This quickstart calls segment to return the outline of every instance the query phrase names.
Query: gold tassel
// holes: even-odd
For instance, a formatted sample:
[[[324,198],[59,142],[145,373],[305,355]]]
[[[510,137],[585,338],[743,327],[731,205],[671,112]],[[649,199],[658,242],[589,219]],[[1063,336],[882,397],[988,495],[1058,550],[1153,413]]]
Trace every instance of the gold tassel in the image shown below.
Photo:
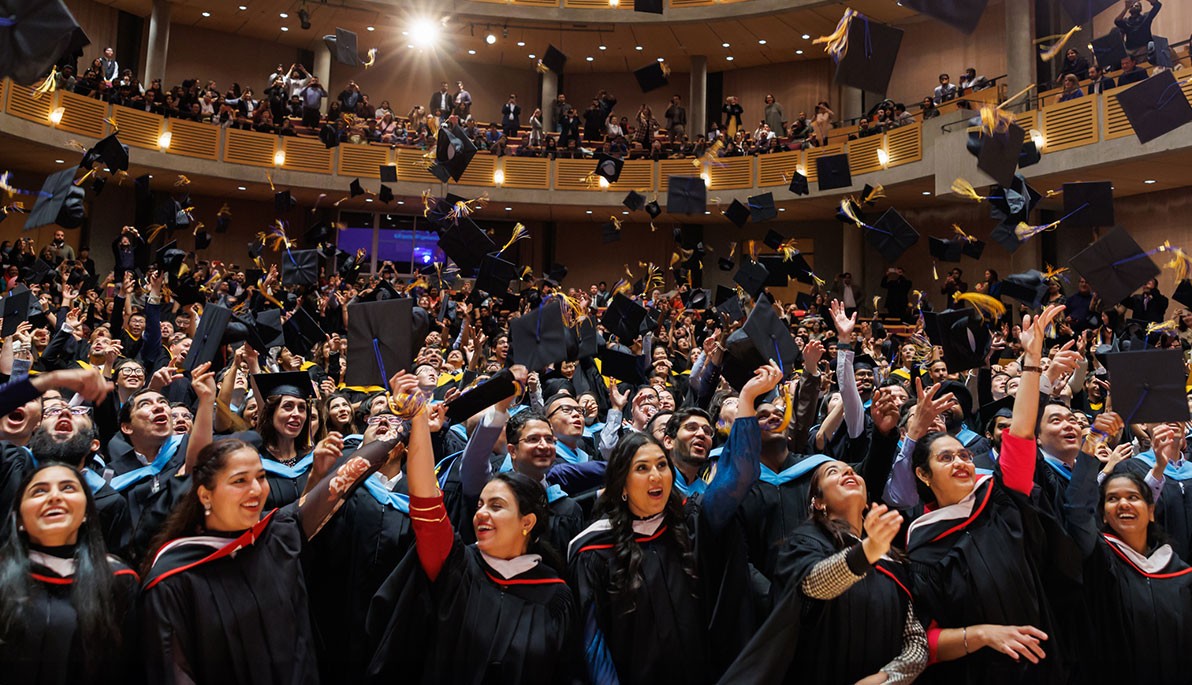
[[[981,202],[988,198],[979,194],[971,183],[962,178],[958,178],[951,184],[951,190],[965,199]]]
[[[87,179],[95,173],[96,169],[94,166],[93,168],[89,170],[81,177],[74,182],[75,185],[78,186],[82,185]]]
[[[1068,267],[1063,267],[1057,268],[1045,263],[1045,269],[1043,275],[1044,280],[1050,280],[1058,278],[1063,273],[1069,271]]]
[[[967,242],[974,242],[976,239],[972,236],[968,234],[957,224],[953,224],[952,227],[955,234],[958,238]]]
[[[624,272],[626,276],[629,281],[633,281],[635,277],[629,268],[629,264],[624,264]]]
[[[271,192],[277,192],[270,172],[266,172],[266,177],[270,187]]]
[[[223,218],[224,217],[229,217],[232,213],[228,204],[225,202],[217,213],[217,217]]]
[[[411,394],[403,394],[389,398],[389,406],[392,412],[400,418],[409,420],[419,415],[426,407],[428,403],[427,397],[420,392],[416,392]]]
[[[182,174],[179,174],[175,183],[174,182],[174,187],[178,188],[186,186],[191,183],[190,179],[186,176]]]
[[[1064,47],[1074,34],[1082,30],[1081,26],[1077,25],[1061,36],[1059,41],[1047,48],[1043,49],[1040,55],[1040,59],[1045,62],[1049,62],[1061,53]],[[1038,43],[1049,39],[1055,36],[1050,36],[1035,42]]]
[[[424,208],[423,213],[424,218],[428,217],[430,212],[434,206],[435,202],[430,190],[426,189],[422,191],[421,197]]]
[[[718,138],[706,149],[704,154],[699,158],[691,161],[694,167],[701,168],[713,163],[718,156],[718,154],[725,146],[722,139]]]
[[[886,197],[883,186],[879,184],[873,187],[872,188],[869,194],[862,198],[862,204],[870,204],[878,199]]]
[[[629,295],[631,295],[631,282],[624,279],[620,279],[613,285],[612,293],[614,296],[619,293]],[[632,280],[632,275],[629,276]]]
[[[528,231],[524,225],[519,222],[515,224],[512,234],[509,240],[498,252],[498,254],[502,254],[516,242],[529,237]]]
[[[586,316],[586,310],[578,299],[567,295],[561,292],[557,292],[556,296],[560,298],[562,303],[562,313],[565,326],[575,329]]]
[[[145,243],[151,244],[155,241],[157,237],[166,227],[164,224],[155,224],[148,227],[148,236]]]
[[[782,420],[778,426],[771,431],[771,434],[781,434],[785,432],[791,423],[793,416],[793,407],[794,403],[790,395],[789,385],[784,382],[780,382],[779,389],[779,396],[783,399],[784,407]]]
[[[860,13],[847,7],[835,30],[831,34],[814,39],[813,44],[825,44],[825,53],[831,55],[835,61],[839,62],[848,52],[848,34],[852,19]]]
[[[80,152],[86,153],[89,149],[87,147],[77,140],[73,139],[67,140],[67,145],[72,148]]]
[[[736,241],[730,243],[729,259],[732,259],[735,255],[738,245]]]
[[[1046,191],[1046,198],[1051,199],[1055,197],[1063,195],[1063,191],[1062,188],[1058,190],[1053,189]]]
[[[402,292],[409,293],[418,288],[426,288],[428,284],[425,278],[420,276],[404,287]]]
[[[378,48],[370,48],[367,53],[368,57],[367,60],[363,61],[363,67],[367,69],[374,66],[378,53]]]
[[[1006,308],[1004,304],[995,298],[981,293],[972,292],[958,293],[954,293],[954,299],[958,302],[965,302],[969,304],[981,314],[984,319],[991,320],[996,320],[1006,313]]]
[[[109,117],[104,120],[110,125],[112,129],[112,133],[114,134],[119,132],[119,127],[117,122],[114,116],[113,117]]]
[[[863,228],[865,224],[855,212],[855,204],[851,198],[846,198],[840,201],[840,209],[842,214],[852,223],[859,228]]]
[[[1015,229],[1015,234],[1020,241],[1024,241],[1042,232],[1054,229],[1060,225],[1061,221],[1057,220],[1048,224],[1034,226],[1030,225],[1025,222],[1020,222]]]
[[[33,89],[32,99],[39,99],[44,95],[54,92],[56,89],[56,78],[58,71],[55,65],[47,77],[37,87]]]
[[[1174,270],[1177,281],[1181,281],[1192,277],[1192,257],[1179,247],[1174,247],[1166,242],[1159,249],[1160,252],[1170,253],[1171,259],[1165,265],[1165,267]]]
[[[1177,319],[1173,319],[1149,324],[1146,328],[1146,334],[1149,335],[1156,333],[1172,336],[1178,335]]]
[[[1003,109],[1021,97],[1028,94],[1034,89],[1036,85],[1030,85],[996,106],[983,106],[981,110],[981,131],[983,135],[989,136],[995,134],[1005,133],[1016,120],[1014,116]]]
[[[879,310],[879,304],[882,297],[875,295],[872,301],[873,309],[875,313]]]
[[[791,261],[796,256],[800,254],[800,250],[798,248],[796,239],[788,239],[781,244],[778,251],[783,255],[783,261]]]
[[[537,72],[543,74],[549,73],[549,68],[541,61],[543,60],[538,60],[536,67]]]
[[[936,262],[933,260],[932,266],[933,280],[938,282],[939,278],[938,272]]]

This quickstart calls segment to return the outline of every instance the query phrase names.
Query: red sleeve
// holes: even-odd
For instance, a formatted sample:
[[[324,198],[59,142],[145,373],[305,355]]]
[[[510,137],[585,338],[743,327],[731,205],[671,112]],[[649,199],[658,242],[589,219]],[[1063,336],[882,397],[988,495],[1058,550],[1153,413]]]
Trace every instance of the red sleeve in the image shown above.
[[[420,562],[429,579],[434,582],[442,568],[454,543],[454,532],[443,502],[442,493],[430,498],[410,496],[410,516],[415,533],[417,550]]]
[[[942,629],[933,620],[926,632],[929,655],[928,666],[938,662],[938,646],[940,637],[942,633]]]
[[[1002,475],[1003,484],[1007,487],[1028,496],[1033,488],[1033,481],[1037,458],[1037,450],[1036,441],[1033,437],[1028,439],[1013,437],[1008,428],[1003,431],[1001,452],[998,460]]]

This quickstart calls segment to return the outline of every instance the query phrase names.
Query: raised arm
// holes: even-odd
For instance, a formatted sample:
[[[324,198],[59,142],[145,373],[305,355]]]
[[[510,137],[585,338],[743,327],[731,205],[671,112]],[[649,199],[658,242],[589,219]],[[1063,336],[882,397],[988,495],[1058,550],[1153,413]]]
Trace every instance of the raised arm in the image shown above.
[[[845,422],[849,438],[857,438],[864,432],[864,408],[855,380],[853,368],[854,353],[852,348],[853,330],[856,320],[856,312],[850,317],[846,315],[844,305],[837,300],[833,300],[830,306],[830,311],[837,329],[838,338],[837,357],[837,378],[844,409]]]
[[[378,440],[358,448],[350,458],[333,472],[326,475],[311,489],[299,499],[300,516],[304,533],[308,539],[314,537],[354,490],[372,473],[404,447],[399,442]],[[415,511],[411,500],[411,515]]]
[[[791,394],[792,399],[796,404],[792,421],[787,431],[788,444],[793,452],[801,452],[806,446],[811,427],[816,419],[821,381],[819,373],[819,363],[824,353],[822,342],[813,340],[803,347],[803,370],[802,379]]]
[[[1065,528],[1086,558],[1094,552],[1098,531],[1096,515],[1096,505],[1099,492],[1097,474],[1101,465],[1093,455],[1097,448],[1097,433],[1112,437],[1121,431],[1122,421],[1116,413],[1106,412],[1097,416],[1091,432],[1085,439],[1070,480],[1066,488],[1063,512],[1063,521]]]
[[[216,388],[215,383],[215,375],[211,361],[195,367],[192,376],[192,387],[198,399],[194,412],[194,421],[187,445],[185,468],[186,474],[191,471],[200,451],[211,443],[213,439]]]
[[[907,433],[886,482],[884,501],[892,506],[903,509],[913,507],[919,504],[919,499],[911,462],[911,458],[916,442],[932,431],[940,415],[952,406],[955,401],[953,394],[949,393],[937,397],[942,386],[936,383],[925,392],[921,378],[916,377],[915,384],[918,401],[910,418],[907,423]]]
[[[1020,338],[1024,351],[1024,359],[1020,383],[1015,399],[1010,427],[1003,436],[1003,447],[999,459],[1003,482],[1006,486],[1028,496],[1033,486],[1034,472],[1037,460],[1035,437],[1035,430],[1038,418],[1040,369],[1045,333],[1050,324],[1063,312],[1064,306],[1048,306],[1038,317],[1024,316]]]
[[[486,411],[468,440],[462,455],[460,474],[462,495],[470,501],[478,498],[489,478],[491,465],[490,458],[494,448],[509,419],[509,410],[517,396],[516,391]],[[526,367],[518,365],[508,371],[524,386],[527,375]]]

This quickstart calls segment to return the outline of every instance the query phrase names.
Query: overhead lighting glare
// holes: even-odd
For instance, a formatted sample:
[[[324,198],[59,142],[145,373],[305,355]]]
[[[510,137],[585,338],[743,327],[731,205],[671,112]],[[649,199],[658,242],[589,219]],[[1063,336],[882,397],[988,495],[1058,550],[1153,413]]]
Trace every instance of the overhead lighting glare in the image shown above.
[[[428,18],[421,18],[415,20],[411,26],[412,39],[415,45],[419,47],[428,47],[432,46],[437,42],[440,32],[440,24]]]
[[[495,34],[490,33],[485,36],[485,41],[488,45],[492,45],[496,43],[497,39]]]

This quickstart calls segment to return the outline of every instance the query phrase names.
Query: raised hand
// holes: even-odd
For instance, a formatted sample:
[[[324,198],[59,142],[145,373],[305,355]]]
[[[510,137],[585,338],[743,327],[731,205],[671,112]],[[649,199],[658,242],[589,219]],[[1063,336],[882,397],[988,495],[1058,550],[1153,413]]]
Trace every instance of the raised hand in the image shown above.
[[[167,386],[178,379],[182,378],[182,374],[177,372],[173,367],[168,366],[160,369],[156,372],[152,374],[148,387],[152,390],[160,392]],[[194,369],[197,373],[198,368]]]
[[[1050,305],[1038,317],[1032,317],[1028,314],[1023,317],[1022,328],[1019,338],[1025,353],[1027,365],[1036,365],[1040,362],[1046,330],[1051,324],[1066,308],[1062,305]]]
[[[629,390],[621,393],[616,385],[611,385],[609,391],[610,401],[612,408],[623,412],[628,400]]]
[[[216,392],[215,371],[211,362],[207,362],[196,367],[192,373],[192,387],[196,394],[199,408],[209,407],[215,400]],[[165,372],[164,377],[181,378],[182,376],[169,367],[165,367],[152,376],[155,381]]]
[[[942,385],[937,383],[925,391],[922,383],[922,379],[917,377],[915,381],[916,392],[918,400],[916,410],[907,425],[907,437],[916,440],[920,439],[926,435],[937,418],[952,406],[956,401],[954,395],[950,393],[939,395]]]
[[[747,381],[739,394],[738,411],[738,418],[755,416],[754,406],[757,398],[762,396],[774,389],[782,380],[783,374],[775,362],[772,361],[755,369],[754,376]]]
[[[837,331],[839,342],[844,343],[851,343],[853,332],[856,322],[856,312],[850,317],[846,315],[844,305],[838,300],[833,300],[830,305],[830,312]]]
[[[313,452],[314,463],[312,466],[317,473],[323,474],[327,473],[342,455],[343,443],[343,435],[337,432],[331,432],[316,445]]]
[[[875,429],[885,436],[897,429],[901,416],[901,408],[895,395],[885,389],[879,389],[875,393],[871,403],[870,411],[874,424]]]
[[[903,518],[899,511],[888,508],[885,504],[877,504],[871,507],[864,520],[863,526],[866,537],[861,543],[867,558],[871,564],[875,563],[883,556],[889,552],[893,539],[898,533],[902,524]]]
[[[818,374],[818,365],[825,352],[823,344],[817,340],[812,340],[803,347],[803,365],[806,372],[810,375]]]

